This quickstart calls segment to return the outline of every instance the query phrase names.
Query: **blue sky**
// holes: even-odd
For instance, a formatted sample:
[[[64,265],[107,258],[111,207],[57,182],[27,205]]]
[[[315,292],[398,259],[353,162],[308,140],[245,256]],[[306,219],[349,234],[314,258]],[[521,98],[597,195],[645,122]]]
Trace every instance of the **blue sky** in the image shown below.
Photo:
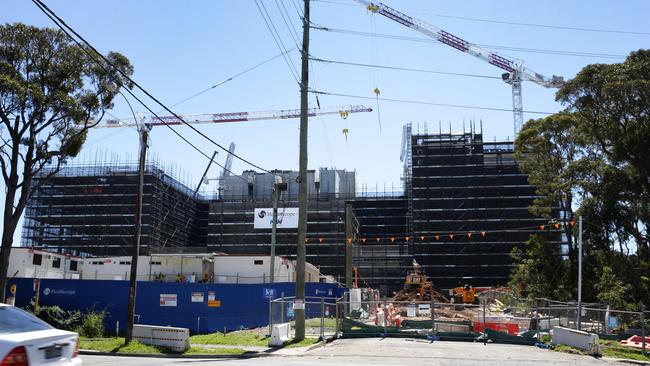
[[[90,42],[103,52],[118,51],[127,56],[135,67],[134,79],[165,103],[171,105],[279,53],[253,0],[193,1],[116,1],[46,0],[47,4]],[[440,15],[611,30],[650,32],[647,22],[650,2],[640,0],[610,1],[579,0],[517,1],[405,1],[387,0],[386,4],[477,44],[522,48],[623,55],[650,44],[650,35],[590,32],[489,23],[445,17]],[[401,165],[399,158],[402,126],[408,121],[437,130],[439,122],[458,131],[471,120],[481,120],[487,138],[512,136],[512,113],[471,109],[441,107],[380,101],[381,133],[376,112],[352,115],[346,120],[333,116],[311,118],[309,132],[309,168],[334,167],[358,171],[358,190],[366,183],[370,190],[400,186]],[[373,69],[314,62],[310,85],[312,89],[344,94],[372,96],[376,86],[386,98],[501,108],[512,108],[510,87],[499,80]],[[502,70],[443,45],[327,32],[312,30],[310,54],[318,58],[472,74],[500,76]],[[177,113],[193,114],[299,108],[299,91],[286,63],[280,58],[174,108]],[[237,144],[237,153],[266,168],[298,169],[298,120],[285,120],[197,126],[224,147],[233,141]],[[412,37],[425,37],[379,15],[372,15],[352,0],[312,1],[311,21],[324,27]],[[162,162],[174,164],[196,183],[208,161],[162,126],[152,131],[151,152]],[[122,160],[135,160],[137,153],[137,133],[130,129],[91,131],[81,156],[73,162],[94,161],[96,156]],[[586,64],[620,62],[623,58],[581,57],[517,51],[498,51],[502,54],[523,60],[529,68],[547,76],[555,74],[570,78]],[[1,0],[0,23],[21,22],[38,26],[54,26],[29,0]],[[523,83],[524,110],[555,112],[562,108],[554,99],[554,91],[529,83]],[[286,46],[291,49],[295,44],[274,0],[263,1]],[[361,104],[377,107],[374,101],[331,96],[319,96],[321,106]],[[215,147],[188,128],[182,126],[179,131],[210,156]],[[301,29],[296,7],[303,7],[300,0],[283,0],[284,5],[301,38]],[[123,100],[117,99],[113,115],[129,118],[130,114]],[[299,72],[300,68],[299,52],[291,51],[290,57]],[[251,168],[235,159],[233,172]],[[217,176],[221,171],[214,166],[208,176]],[[227,155],[220,151],[218,160],[222,165]],[[345,127],[349,130],[347,142],[342,131]],[[137,112],[145,109],[134,104]],[[527,114],[525,119],[539,116]],[[310,104],[316,104],[312,94]],[[217,187],[205,186],[208,191]]]

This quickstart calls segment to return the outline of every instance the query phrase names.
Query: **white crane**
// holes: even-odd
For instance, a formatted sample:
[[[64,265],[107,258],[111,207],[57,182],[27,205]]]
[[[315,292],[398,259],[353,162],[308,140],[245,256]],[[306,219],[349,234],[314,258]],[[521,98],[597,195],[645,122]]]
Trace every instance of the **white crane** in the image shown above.
[[[223,123],[281,119],[291,119],[300,117],[300,109],[288,109],[286,110],[256,111],[252,112],[231,112],[211,114],[187,115],[179,115],[183,120],[189,124],[200,124]],[[316,108],[310,108],[308,111],[309,118],[320,115],[327,115],[338,114],[344,119],[348,117],[350,113],[372,112],[372,107],[361,105],[351,105],[347,106]],[[131,118],[127,119],[107,119],[94,127],[98,128],[137,127],[140,124]],[[160,116],[159,118],[153,117],[140,121],[151,126],[166,125],[180,125],[185,124],[175,116]]]
[[[440,42],[458,50],[476,57],[506,71],[502,76],[503,81],[512,86],[512,91],[514,126],[514,132],[516,137],[523,123],[522,80],[527,80],[548,88],[558,88],[565,82],[563,77],[554,75],[549,78],[525,67],[522,61],[509,58],[485,49],[419,19],[409,16],[382,3],[377,1],[354,0],[366,7],[370,12],[377,13],[403,25],[435,39]]]

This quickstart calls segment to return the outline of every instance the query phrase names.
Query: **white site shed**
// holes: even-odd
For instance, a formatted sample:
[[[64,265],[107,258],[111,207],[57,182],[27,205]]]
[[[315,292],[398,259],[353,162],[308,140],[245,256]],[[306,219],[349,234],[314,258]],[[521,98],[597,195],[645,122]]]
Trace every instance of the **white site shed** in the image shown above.
[[[263,283],[270,283],[270,255],[229,255],[221,253],[198,253],[196,254],[157,254],[149,256],[140,256],[138,262],[137,280],[142,281],[181,282],[236,283],[244,284]],[[86,258],[83,267],[82,279],[111,280],[128,280],[130,276],[131,256]],[[276,256],[274,266],[274,282],[295,282],[296,276],[295,262],[284,257]],[[322,282],[326,277],[321,275],[317,267],[306,262],[305,275],[305,282]]]
[[[16,277],[50,279],[81,279],[83,259],[79,257],[37,249],[24,247],[13,247],[10,254],[9,265],[7,275],[9,278]]]

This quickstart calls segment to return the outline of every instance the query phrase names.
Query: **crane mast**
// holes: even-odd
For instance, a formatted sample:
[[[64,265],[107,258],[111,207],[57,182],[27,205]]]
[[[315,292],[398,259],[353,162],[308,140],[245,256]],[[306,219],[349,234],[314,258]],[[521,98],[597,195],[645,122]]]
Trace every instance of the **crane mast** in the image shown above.
[[[481,47],[443,30],[419,19],[409,16],[378,1],[355,0],[356,2],[365,6],[369,11],[376,13],[437,40],[442,43],[487,62],[505,71],[502,75],[503,81],[511,85],[512,90],[514,128],[515,135],[518,133],[523,123],[522,81],[527,80],[548,88],[558,88],[564,83],[563,77],[554,75],[550,78],[529,69],[523,66],[523,61],[512,59]]]

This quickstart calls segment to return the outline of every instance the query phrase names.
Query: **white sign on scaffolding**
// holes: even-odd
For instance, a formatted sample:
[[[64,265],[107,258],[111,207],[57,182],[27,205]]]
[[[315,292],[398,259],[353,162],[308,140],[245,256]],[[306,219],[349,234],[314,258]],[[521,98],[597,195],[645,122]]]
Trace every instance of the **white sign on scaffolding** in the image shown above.
[[[283,208],[278,208],[277,217],[277,223],[276,227],[279,229],[289,229],[298,227],[298,207],[285,207]],[[256,208],[254,211],[254,229],[272,229],[273,208]]]

